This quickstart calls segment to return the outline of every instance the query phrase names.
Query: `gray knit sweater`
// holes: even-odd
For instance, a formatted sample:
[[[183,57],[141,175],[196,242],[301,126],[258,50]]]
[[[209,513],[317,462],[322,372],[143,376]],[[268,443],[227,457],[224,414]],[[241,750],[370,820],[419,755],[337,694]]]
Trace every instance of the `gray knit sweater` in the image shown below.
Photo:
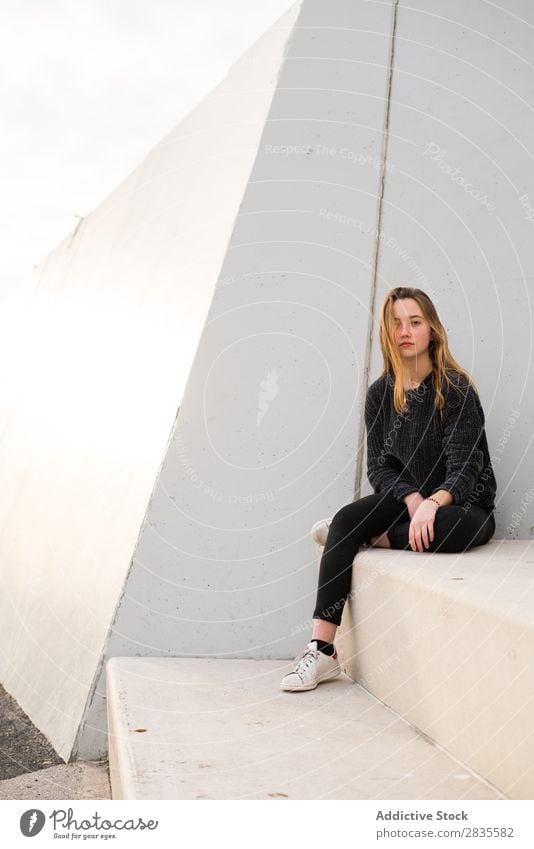
[[[367,391],[365,406],[365,420],[367,432],[367,475],[374,492],[390,492],[399,502],[409,493],[419,491],[425,498],[443,488],[453,495],[453,504],[474,505],[495,509],[496,483],[487,443],[484,414],[478,395],[463,376],[455,371],[448,374],[456,385],[452,388],[444,381],[443,389],[446,400],[442,421],[439,412],[434,409],[435,392],[432,372],[413,390],[407,390],[408,411],[404,414],[397,414],[393,406],[393,376],[388,374],[374,381]]]

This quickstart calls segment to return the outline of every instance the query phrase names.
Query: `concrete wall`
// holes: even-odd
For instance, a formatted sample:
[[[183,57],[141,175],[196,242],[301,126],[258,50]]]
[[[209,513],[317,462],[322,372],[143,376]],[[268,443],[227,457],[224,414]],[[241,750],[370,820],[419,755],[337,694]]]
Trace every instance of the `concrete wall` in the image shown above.
[[[366,388],[382,368],[377,343],[377,310],[387,289],[403,283],[420,286],[432,296],[447,326],[454,355],[473,375],[481,390],[499,487],[498,536],[532,539],[531,269],[532,117],[528,87],[528,2],[516,2],[510,15],[480,2],[420,4],[306,0],[296,4],[232,70],[228,77],[48,259],[18,312],[19,341],[13,341],[21,379],[12,381],[0,453],[5,482],[0,504],[2,681],[63,756],[93,757],[106,751],[104,660],[115,655],[292,657],[310,633],[317,574],[310,525],[366,491],[363,410]]]
[[[487,436],[498,486],[497,539],[534,539],[534,453],[532,442],[534,403],[534,374],[532,367],[534,268],[534,208],[529,217],[528,202],[534,207],[534,123],[531,70],[527,70],[532,55],[533,7],[526,0],[507,5],[510,12],[478,2],[398,3],[388,134],[387,164],[379,243],[377,303],[391,286],[404,283],[421,287],[432,297],[447,329],[453,356],[472,374],[480,390],[487,423]],[[375,326],[372,357],[374,374],[382,366]]]
[[[298,8],[298,3],[230,70],[227,77],[37,269],[32,286],[20,292],[4,315],[7,344],[3,362],[14,363],[15,374],[3,386],[0,462],[3,484],[0,494],[0,560],[2,591],[0,598],[0,680],[63,757],[68,757],[100,667],[103,650],[181,398],[273,95],[280,64]]]
[[[309,536],[311,521],[353,499],[365,387],[375,242],[372,232],[357,237],[327,213],[334,208],[358,209],[373,225],[377,223],[392,20],[392,5],[342,1],[330,6],[318,1],[304,3],[294,30],[216,288],[172,436],[140,535],[120,606],[104,656],[146,654],[274,658],[291,656],[303,641],[299,623],[306,629],[313,609],[316,579],[315,552]],[[102,672],[76,752],[83,758],[103,745],[105,676]]]

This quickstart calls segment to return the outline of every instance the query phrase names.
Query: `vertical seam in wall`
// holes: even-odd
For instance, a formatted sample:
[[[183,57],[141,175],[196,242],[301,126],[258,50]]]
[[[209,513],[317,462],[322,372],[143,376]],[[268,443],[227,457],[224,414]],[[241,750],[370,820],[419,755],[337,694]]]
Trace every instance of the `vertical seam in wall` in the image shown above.
[[[360,418],[358,431],[359,437],[354,492],[355,499],[360,497],[363,472],[363,459],[365,426],[365,400],[369,384],[369,376],[374,327],[374,315],[376,299],[377,273],[379,257],[383,199],[384,195],[389,133],[390,108],[395,47],[395,40],[397,17],[397,11],[399,0],[393,0],[393,8],[388,71],[386,89],[384,126],[382,145],[381,165],[377,211],[377,224],[375,229],[376,235],[372,267],[371,293],[368,316],[367,340],[365,354],[364,379],[362,385],[362,402],[360,406]]]

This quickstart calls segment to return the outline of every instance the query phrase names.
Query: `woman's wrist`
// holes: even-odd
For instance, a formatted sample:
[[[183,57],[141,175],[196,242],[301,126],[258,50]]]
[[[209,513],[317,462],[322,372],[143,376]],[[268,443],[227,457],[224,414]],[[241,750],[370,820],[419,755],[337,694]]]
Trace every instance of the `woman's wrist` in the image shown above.
[[[436,502],[439,507],[449,506],[454,500],[452,495],[449,491],[442,489],[433,492],[428,498]]]
[[[403,500],[407,505],[413,501],[420,501],[424,500],[424,499],[420,492],[416,491],[413,491],[404,497]]]

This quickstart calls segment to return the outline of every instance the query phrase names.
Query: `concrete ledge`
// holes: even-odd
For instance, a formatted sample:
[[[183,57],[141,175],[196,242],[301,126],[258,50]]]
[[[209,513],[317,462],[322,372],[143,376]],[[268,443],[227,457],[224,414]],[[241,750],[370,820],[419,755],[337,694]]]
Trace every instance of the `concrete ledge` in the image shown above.
[[[511,798],[534,799],[534,730],[532,723],[534,692],[534,545],[529,541],[494,541],[460,554],[425,553],[362,548],[354,560],[352,588],[337,637],[343,667],[351,678]]]
[[[188,658],[114,658],[106,663],[110,774],[113,799],[497,799],[503,795],[441,750],[345,675],[306,693],[281,692],[279,683],[294,661]]]

